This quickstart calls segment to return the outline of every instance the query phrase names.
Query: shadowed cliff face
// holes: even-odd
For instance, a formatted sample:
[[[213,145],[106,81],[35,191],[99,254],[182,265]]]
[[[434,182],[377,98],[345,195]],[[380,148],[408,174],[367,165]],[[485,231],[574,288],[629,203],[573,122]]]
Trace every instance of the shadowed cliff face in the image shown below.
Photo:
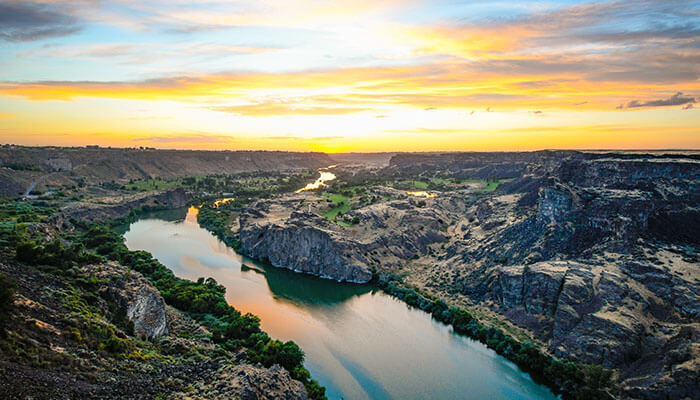
[[[378,267],[376,254],[381,251],[387,255],[383,257],[386,264],[399,265],[426,252],[430,244],[445,241],[443,215],[435,210],[413,207],[407,200],[396,200],[384,205],[370,206],[348,213],[359,221],[359,225],[353,229],[354,235],[348,235],[348,230],[312,212],[294,210],[303,208],[299,204],[318,200],[314,194],[301,194],[278,200],[265,200],[254,203],[240,214],[240,237],[243,251],[254,258],[269,261],[272,265],[335,280],[359,283],[368,282],[372,277],[372,269]],[[395,196],[402,196],[401,192],[393,191]]]
[[[294,212],[287,218],[276,223],[254,222],[247,216],[241,216],[241,225],[240,234],[242,249],[253,258],[269,261],[272,265],[335,280],[359,283],[369,282],[372,276],[369,268],[358,260],[360,245],[344,238],[336,231],[328,220],[319,216],[306,214],[302,212]]]
[[[328,265],[338,279],[346,279],[335,263],[383,273],[404,274],[407,282],[458,304],[472,304],[499,319],[507,319],[544,344],[545,349],[560,357],[600,364],[619,371],[622,398],[693,397],[700,382],[700,306],[700,251],[698,247],[700,206],[700,154],[537,152],[533,153],[497,153],[399,154],[382,173],[421,177],[427,182],[435,173],[460,179],[513,178],[492,194],[462,188],[444,192],[419,206],[388,187],[376,186],[367,189],[369,195],[393,200],[359,206],[345,214],[360,223],[344,228],[315,215],[291,212],[302,203],[318,201],[312,197],[277,199],[254,204],[240,216],[243,247],[255,257],[269,258],[274,265],[295,269],[306,262],[317,275]]]

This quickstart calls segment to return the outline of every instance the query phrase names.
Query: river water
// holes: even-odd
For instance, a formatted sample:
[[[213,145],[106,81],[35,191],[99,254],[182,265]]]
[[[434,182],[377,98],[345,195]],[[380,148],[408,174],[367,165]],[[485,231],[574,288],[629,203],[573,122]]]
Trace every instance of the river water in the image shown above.
[[[435,321],[426,313],[415,309],[369,286],[338,283],[259,264],[239,255],[197,224],[195,209],[149,215],[130,225],[123,236],[129,249],[147,251],[182,278],[212,277],[227,288],[227,301],[241,311],[254,313],[261,318],[261,327],[276,339],[296,341],[306,354],[305,364],[315,378],[326,387],[329,399],[553,399],[554,395],[546,388],[533,382],[529,375],[521,371],[513,364],[478,342],[452,333],[451,328]]]

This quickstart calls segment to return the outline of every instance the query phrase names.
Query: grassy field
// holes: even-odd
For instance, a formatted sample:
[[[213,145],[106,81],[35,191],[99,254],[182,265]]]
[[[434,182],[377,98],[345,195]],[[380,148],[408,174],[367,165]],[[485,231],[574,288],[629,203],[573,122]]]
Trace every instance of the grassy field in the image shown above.
[[[332,204],[335,204],[336,206],[329,210],[323,213],[322,216],[332,221],[333,221],[340,212],[344,214],[351,210],[351,206],[349,203],[350,198],[342,195],[329,193],[323,193],[322,196],[327,198],[331,200]],[[341,226],[349,226],[351,225],[342,221],[338,222]]]
[[[486,182],[486,184],[485,188],[482,189],[482,191],[487,192],[492,192],[496,190],[503,182],[504,181],[498,180],[496,181],[490,181]]]
[[[321,196],[331,199],[332,202],[336,204],[342,202],[346,202],[350,199],[348,197],[343,195],[337,194],[327,193],[323,193],[323,195]]]
[[[484,193],[489,193],[495,191],[498,187],[504,183],[510,181],[508,180],[497,179],[499,180],[465,180],[464,183],[475,183],[484,186],[478,190]]]
[[[347,203],[344,203],[340,205],[329,210],[322,214],[322,216],[330,220],[334,220],[339,213],[343,213],[344,214],[351,210],[351,205]]]

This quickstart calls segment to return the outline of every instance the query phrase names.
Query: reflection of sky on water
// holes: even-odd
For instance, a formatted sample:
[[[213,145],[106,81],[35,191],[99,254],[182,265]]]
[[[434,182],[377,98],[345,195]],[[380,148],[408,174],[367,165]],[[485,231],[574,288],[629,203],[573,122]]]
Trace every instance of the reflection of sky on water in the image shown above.
[[[477,342],[452,334],[450,328],[432,320],[428,314],[411,308],[393,298],[364,285],[342,284],[255,263],[238,254],[196,224],[196,209],[191,209],[184,221],[172,222],[156,219],[145,219],[132,224],[125,236],[128,248],[147,250],[182,278],[213,277],[227,288],[227,300],[241,311],[253,313],[261,317],[262,328],[275,338],[296,341],[306,353],[306,365],[316,379],[327,387],[329,398],[364,399],[416,399],[429,398],[452,399],[472,398],[507,399],[553,399],[552,393],[535,383],[512,364]],[[243,262],[251,268],[240,268]]]

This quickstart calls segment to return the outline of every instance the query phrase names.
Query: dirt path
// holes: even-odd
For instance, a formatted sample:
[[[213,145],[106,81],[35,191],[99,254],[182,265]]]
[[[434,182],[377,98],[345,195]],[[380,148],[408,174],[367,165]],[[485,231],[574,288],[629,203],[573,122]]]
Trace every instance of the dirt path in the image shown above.
[[[56,172],[52,172],[52,173],[42,176],[31,183],[27,190],[22,197],[24,198],[28,197],[31,192],[35,187],[36,185],[45,179],[55,174],[56,174]]]

